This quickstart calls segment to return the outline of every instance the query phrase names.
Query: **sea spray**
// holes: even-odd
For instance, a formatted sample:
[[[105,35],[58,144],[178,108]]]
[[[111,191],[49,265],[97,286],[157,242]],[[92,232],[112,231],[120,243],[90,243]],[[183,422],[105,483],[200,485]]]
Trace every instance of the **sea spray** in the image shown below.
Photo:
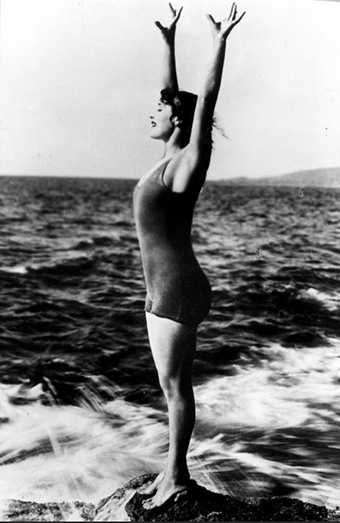
[[[236,495],[262,495],[271,492],[278,482],[312,502],[336,506],[338,467],[334,458],[340,450],[340,446],[330,437],[337,429],[340,417],[326,406],[339,401],[338,376],[340,369],[339,347],[335,345],[325,347],[317,352],[313,349],[302,349],[298,352],[275,345],[268,349],[268,359],[257,369],[244,365],[232,376],[218,377],[195,387],[197,406],[197,422],[188,457],[192,476],[214,490]],[[71,501],[78,500],[96,503],[136,475],[160,471],[165,461],[168,442],[166,413],[151,406],[134,404],[119,398],[94,406],[92,390],[91,405],[73,406],[46,405],[42,401],[44,394],[28,394],[26,404],[20,387],[2,387],[2,403],[6,405],[7,422],[3,423],[0,435],[1,468],[0,485],[2,499],[15,498],[38,501]]]
[[[2,499],[17,498],[36,501],[62,501],[83,500],[95,502],[110,494],[132,475],[142,473],[146,467],[155,468],[160,465],[160,455],[166,448],[166,428],[164,424],[156,422],[154,418],[159,418],[159,413],[150,408],[131,405],[123,400],[118,400],[107,404],[103,410],[97,411],[84,407],[45,405],[38,399],[33,403],[11,406],[9,421],[2,426],[0,437],[1,468],[0,483]],[[15,386],[13,396],[8,386],[6,392],[8,403],[16,397],[18,390]]]

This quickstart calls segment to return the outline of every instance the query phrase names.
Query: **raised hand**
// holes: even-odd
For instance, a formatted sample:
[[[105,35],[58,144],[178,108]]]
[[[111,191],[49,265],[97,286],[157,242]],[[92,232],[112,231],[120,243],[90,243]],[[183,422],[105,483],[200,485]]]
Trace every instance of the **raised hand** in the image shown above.
[[[219,38],[225,40],[236,25],[241,21],[245,14],[244,11],[241,16],[237,16],[237,6],[235,2],[233,2],[230,13],[229,17],[224,19],[220,22],[216,22],[210,13],[206,15],[211,27],[212,33],[214,39]]]
[[[166,42],[171,42],[174,38],[177,23],[180,17],[183,7],[181,7],[178,11],[174,9],[170,2],[169,5],[172,19],[168,25],[163,25],[158,21],[155,22],[155,24],[159,29],[161,31],[162,35]]]

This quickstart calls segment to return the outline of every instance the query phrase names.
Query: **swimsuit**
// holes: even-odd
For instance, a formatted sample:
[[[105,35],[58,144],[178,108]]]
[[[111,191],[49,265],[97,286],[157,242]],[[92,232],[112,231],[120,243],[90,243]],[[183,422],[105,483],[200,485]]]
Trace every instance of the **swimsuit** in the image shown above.
[[[197,190],[190,189],[183,193],[175,193],[164,184],[163,177],[166,166],[163,164],[136,186],[134,193],[134,212],[141,253],[142,262],[147,292],[145,310],[160,317],[164,317],[180,323],[197,326],[205,317],[209,311],[211,303],[211,288],[208,280],[198,263],[193,251],[190,237],[193,213],[198,194]]]

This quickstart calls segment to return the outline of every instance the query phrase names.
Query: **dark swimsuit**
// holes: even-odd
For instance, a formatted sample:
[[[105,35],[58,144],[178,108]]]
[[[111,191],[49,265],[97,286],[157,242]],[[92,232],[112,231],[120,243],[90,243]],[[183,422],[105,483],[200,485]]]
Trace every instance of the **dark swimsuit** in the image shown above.
[[[134,193],[134,212],[141,252],[143,268],[147,291],[145,310],[158,316],[170,319],[180,323],[197,326],[208,314],[211,303],[211,288],[207,278],[200,267],[193,251],[190,237],[193,213],[198,195],[198,191],[189,190],[183,193],[175,193],[164,184],[163,177],[166,166],[163,164],[141,183],[136,186]]]

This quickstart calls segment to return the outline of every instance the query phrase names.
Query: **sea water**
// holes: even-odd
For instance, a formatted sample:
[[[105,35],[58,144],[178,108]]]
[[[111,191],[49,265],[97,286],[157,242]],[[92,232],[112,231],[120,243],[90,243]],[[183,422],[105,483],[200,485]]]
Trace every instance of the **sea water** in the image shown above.
[[[78,500],[96,503],[135,476],[160,471],[167,453],[167,416],[148,344],[143,310],[145,291],[132,212],[133,181],[65,178],[1,177],[0,210],[0,485],[1,501],[11,498],[41,502]],[[340,288],[339,281],[340,241],[340,192],[334,189],[235,187],[209,182],[205,186],[196,209],[193,230],[194,250],[213,287],[213,304],[209,316],[199,328],[197,352],[193,372],[197,410],[197,421],[188,456],[192,476],[211,490],[242,496],[288,495],[333,508],[340,503]]]

